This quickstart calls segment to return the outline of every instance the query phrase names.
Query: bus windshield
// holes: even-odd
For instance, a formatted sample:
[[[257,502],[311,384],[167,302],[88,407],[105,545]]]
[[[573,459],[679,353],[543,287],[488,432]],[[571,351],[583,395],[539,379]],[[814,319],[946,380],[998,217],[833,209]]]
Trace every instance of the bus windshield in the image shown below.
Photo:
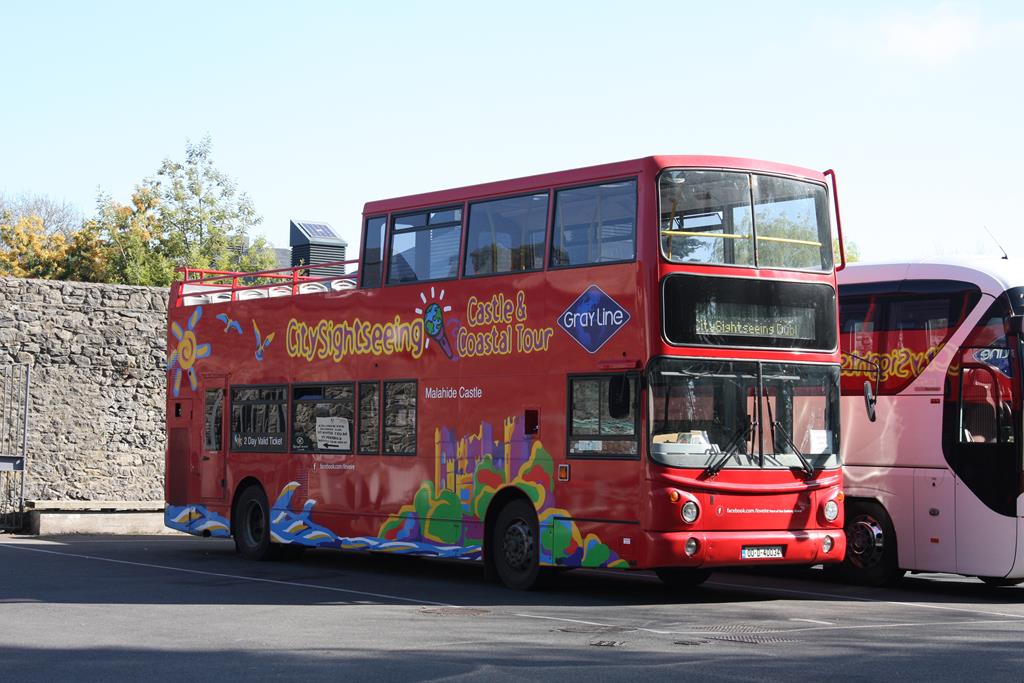
[[[653,362],[648,376],[652,395],[650,456],[658,463],[675,467],[706,468],[721,460],[726,468],[802,468],[804,459],[814,468],[838,467],[838,368],[834,366],[733,361],[670,359],[663,358]]]
[[[664,258],[674,263],[699,263],[825,271],[832,270],[833,262],[827,195],[824,185],[772,176],[729,171],[677,170],[664,171],[659,178],[661,247]]]

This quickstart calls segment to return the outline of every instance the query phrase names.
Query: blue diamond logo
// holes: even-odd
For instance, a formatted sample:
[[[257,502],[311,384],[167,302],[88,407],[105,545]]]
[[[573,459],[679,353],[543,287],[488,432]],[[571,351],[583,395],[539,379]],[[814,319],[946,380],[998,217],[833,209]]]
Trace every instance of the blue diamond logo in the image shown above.
[[[596,285],[592,285],[575,300],[558,318],[558,325],[590,353],[596,352],[630,320],[630,314]]]

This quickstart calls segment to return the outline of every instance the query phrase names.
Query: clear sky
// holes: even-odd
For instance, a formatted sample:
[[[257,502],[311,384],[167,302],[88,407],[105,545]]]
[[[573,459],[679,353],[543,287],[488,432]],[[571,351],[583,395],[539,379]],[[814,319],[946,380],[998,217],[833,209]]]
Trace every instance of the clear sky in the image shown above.
[[[1019,163],[1024,157],[1024,6],[1018,2],[720,2],[423,2],[53,2],[0,2],[0,55],[4,100],[0,107],[0,194],[45,194],[92,213],[98,188],[126,202],[135,184],[156,171],[163,157],[183,158],[186,140],[212,136],[214,164],[237,180],[265,219],[261,231],[277,246],[287,246],[289,218],[325,220],[356,248],[364,201],[654,154],[718,154],[760,158],[838,172],[845,230],[867,260],[934,254],[994,253],[985,225],[1013,256],[1024,257]]]

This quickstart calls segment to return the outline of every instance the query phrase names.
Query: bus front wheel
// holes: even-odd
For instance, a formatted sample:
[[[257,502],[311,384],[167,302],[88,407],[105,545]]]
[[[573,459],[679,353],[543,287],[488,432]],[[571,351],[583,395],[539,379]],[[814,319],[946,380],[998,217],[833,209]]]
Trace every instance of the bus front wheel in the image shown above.
[[[535,586],[539,573],[539,538],[537,517],[533,506],[521,499],[512,501],[503,507],[499,513],[490,538],[491,551],[493,555],[494,568],[501,581],[508,587],[515,590],[528,590]]]
[[[843,579],[851,583],[872,586],[880,586],[894,581],[904,574],[899,568],[895,532],[891,520],[883,507],[872,501],[849,500],[847,504],[845,514],[845,531],[847,542],[846,556],[839,570]]]
[[[279,547],[271,543],[269,511],[268,501],[262,488],[254,485],[247,488],[241,493],[235,507],[233,521],[233,533],[237,552],[247,559],[259,561],[275,559],[279,553]]]

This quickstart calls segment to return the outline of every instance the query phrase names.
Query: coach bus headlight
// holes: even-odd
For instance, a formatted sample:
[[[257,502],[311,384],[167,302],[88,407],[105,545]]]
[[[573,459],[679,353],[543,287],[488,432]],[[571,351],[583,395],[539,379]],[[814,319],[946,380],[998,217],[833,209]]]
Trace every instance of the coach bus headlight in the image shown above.
[[[834,521],[837,519],[839,512],[839,508],[838,503],[834,500],[828,500],[824,506],[824,515],[826,520],[830,522]]]
[[[829,553],[834,546],[834,541],[831,536],[825,536],[822,544],[822,548],[824,553]]]
[[[691,537],[685,542],[684,550],[687,556],[692,556],[696,554],[699,548],[699,541],[695,538]]]
[[[681,507],[681,516],[684,522],[691,524],[696,521],[699,515],[699,507],[694,501],[688,501]]]

